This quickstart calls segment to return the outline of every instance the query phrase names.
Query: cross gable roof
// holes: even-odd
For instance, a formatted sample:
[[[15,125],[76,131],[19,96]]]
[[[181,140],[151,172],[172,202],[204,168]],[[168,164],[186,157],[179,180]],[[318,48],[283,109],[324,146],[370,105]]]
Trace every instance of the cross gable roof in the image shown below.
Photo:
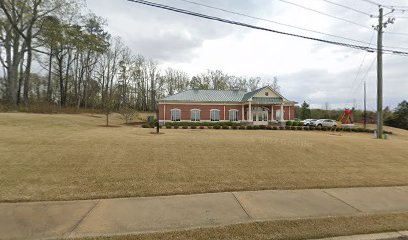
[[[254,91],[248,92],[240,90],[189,90],[178,93],[174,95],[168,96],[159,101],[174,102],[234,102],[238,103],[250,101],[258,93],[268,88],[270,90],[278,96],[277,98],[274,98],[274,103],[285,102],[290,102],[276,91],[269,86],[265,86]]]

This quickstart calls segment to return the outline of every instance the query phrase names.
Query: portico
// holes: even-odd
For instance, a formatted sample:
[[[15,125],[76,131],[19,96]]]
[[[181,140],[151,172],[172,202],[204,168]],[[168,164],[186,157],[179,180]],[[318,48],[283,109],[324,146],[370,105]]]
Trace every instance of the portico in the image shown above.
[[[281,122],[286,121],[292,119],[290,118],[291,112],[291,106],[286,106],[282,103],[283,104],[258,105],[260,104],[253,105],[252,102],[248,102],[248,104],[242,106],[243,111],[243,115],[242,119],[244,119],[243,122],[251,123],[254,125],[267,125],[271,123]],[[288,111],[287,115],[287,119],[285,119],[285,115],[286,111]]]

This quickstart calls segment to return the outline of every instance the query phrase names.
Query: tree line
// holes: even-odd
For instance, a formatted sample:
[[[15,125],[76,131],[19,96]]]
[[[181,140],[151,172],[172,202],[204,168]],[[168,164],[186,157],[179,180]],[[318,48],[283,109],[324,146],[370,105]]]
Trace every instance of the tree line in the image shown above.
[[[190,78],[186,72],[174,68],[160,69],[157,62],[134,53],[127,47],[119,37],[115,37],[106,31],[106,21],[102,18],[91,13],[83,14],[85,8],[83,3],[73,0],[1,0],[0,5],[0,61],[2,69],[2,76],[0,80],[0,100],[1,104],[15,110],[35,104],[47,104],[64,107],[103,109],[107,112],[124,108],[129,108],[141,111],[155,111],[157,100],[165,96],[170,95],[192,88],[225,90],[235,88],[246,90],[253,90],[259,87],[263,83],[259,77],[237,77],[229,75],[219,70],[209,70]],[[277,78],[270,83],[277,87]]]

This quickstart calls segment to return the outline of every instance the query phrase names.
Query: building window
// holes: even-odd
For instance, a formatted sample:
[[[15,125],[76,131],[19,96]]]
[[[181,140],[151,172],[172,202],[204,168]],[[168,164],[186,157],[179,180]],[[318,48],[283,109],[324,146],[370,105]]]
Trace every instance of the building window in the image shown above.
[[[192,109],[191,112],[191,121],[200,121],[200,110],[198,109]]]
[[[235,110],[230,110],[229,113],[229,120],[232,121],[238,121],[238,110],[237,110],[233,109]]]
[[[220,119],[220,110],[216,109],[212,109],[211,111],[210,109],[210,120],[213,121],[219,121]]]
[[[281,110],[276,110],[276,120],[280,120],[281,118]]]
[[[181,121],[181,110],[179,109],[172,109],[171,112],[171,121]]]

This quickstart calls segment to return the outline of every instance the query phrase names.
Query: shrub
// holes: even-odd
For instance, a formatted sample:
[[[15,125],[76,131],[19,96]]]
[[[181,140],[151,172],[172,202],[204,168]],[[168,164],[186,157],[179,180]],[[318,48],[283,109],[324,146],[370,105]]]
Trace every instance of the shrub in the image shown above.
[[[226,122],[225,125],[230,126],[232,126],[236,123],[229,121],[231,122]]]
[[[198,127],[201,129],[205,129],[205,127],[203,126]]]
[[[284,130],[286,128],[281,126],[280,125],[279,130]]]
[[[286,126],[292,126],[293,124],[293,122],[291,121],[287,121],[286,124]]]
[[[238,128],[238,126],[237,125],[233,125],[231,128],[235,130],[239,129]]]
[[[193,125],[189,128],[194,129],[198,128],[196,127],[198,126]]]
[[[322,127],[321,130],[323,131],[327,131],[329,129],[326,127]]]
[[[230,129],[230,126],[226,124],[224,125],[222,125],[222,129]]]
[[[179,129],[179,125],[174,125],[174,129]]]
[[[188,129],[188,126],[187,125],[183,125],[182,128],[184,129]]]
[[[265,125],[261,125],[260,124],[259,129],[264,129],[262,130],[266,129],[266,126]]]
[[[278,130],[278,127],[277,126],[273,126],[272,129],[273,130]]]
[[[267,126],[266,127],[267,130],[272,130],[272,126],[269,125]]]
[[[252,130],[253,128],[254,127],[250,125],[245,128],[248,130]]]
[[[239,126],[240,131],[241,130],[245,130],[247,128],[244,126]]]
[[[309,126],[309,128],[308,126],[309,130],[313,131],[314,129],[315,131],[315,127],[313,126]]]
[[[298,130],[303,130],[303,127],[302,126],[298,126],[297,129]]]
[[[151,127],[147,124],[142,124],[142,128],[148,128]]]
[[[302,128],[304,129],[302,130],[309,131],[310,129],[310,127],[306,126]]]
[[[253,130],[259,130],[260,128],[260,126],[256,125],[254,127],[253,125]]]
[[[213,129],[213,125],[210,124],[207,128],[209,129]]]
[[[221,127],[221,126],[217,124],[218,125],[214,125],[213,128],[216,129],[220,129]]]
[[[290,129],[291,130],[296,130],[296,127],[295,126],[291,126]]]

